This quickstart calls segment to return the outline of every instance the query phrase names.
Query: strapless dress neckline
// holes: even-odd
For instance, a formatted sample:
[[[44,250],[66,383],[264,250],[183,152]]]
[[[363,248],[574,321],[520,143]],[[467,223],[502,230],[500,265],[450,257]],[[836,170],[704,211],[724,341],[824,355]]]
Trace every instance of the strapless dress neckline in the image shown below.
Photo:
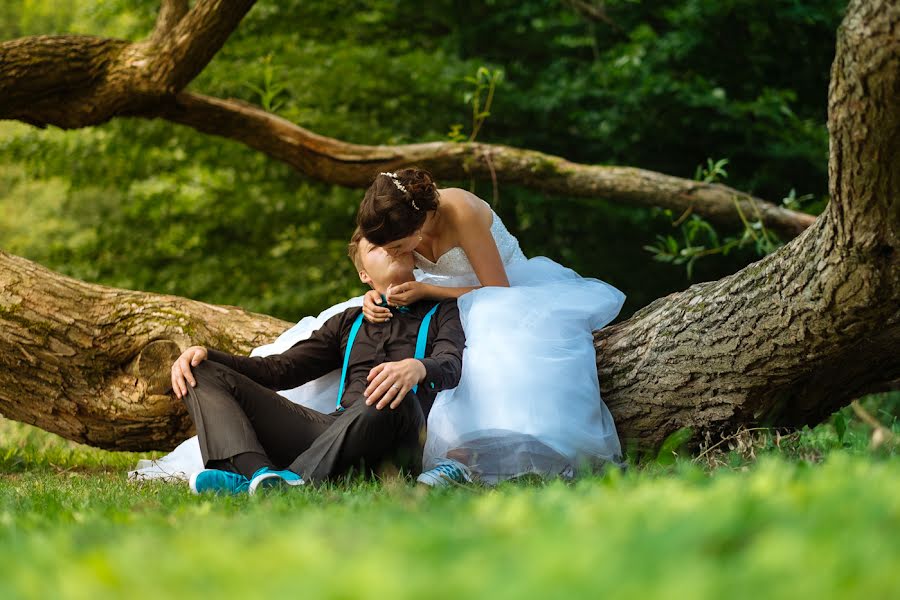
[[[429,260],[428,258],[414,250],[413,253],[416,260],[432,266],[437,266],[449,255],[453,256],[453,252],[465,254],[463,249],[459,246],[456,246],[443,253],[434,261]]]
[[[435,266],[439,265],[444,258],[454,252],[461,253],[468,263],[464,250],[459,246],[454,246],[440,255],[433,261],[418,252],[414,250],[412,252],[417,262],[420,261],[428,265]],[[502,223],[497,215],[486,201],[482,200],[491,212],[492,218],[492,222],[490,228],[492,234],[496,238],[494,232],[494,228],[498,221]]]
[[[433,261],[413,249],[413,255],[416,267],[429,275],[442,276],[464,276],[475,277],[473,268],[463,248],[459,246],[454,246],[439,256]],[[516,238],[510,234],[499,216],[491,208],[492,220],[490,231],[498,249],[501,260],[505,267],[514,262],[526,260]],[[477,281],[470,284],[476,285]]]

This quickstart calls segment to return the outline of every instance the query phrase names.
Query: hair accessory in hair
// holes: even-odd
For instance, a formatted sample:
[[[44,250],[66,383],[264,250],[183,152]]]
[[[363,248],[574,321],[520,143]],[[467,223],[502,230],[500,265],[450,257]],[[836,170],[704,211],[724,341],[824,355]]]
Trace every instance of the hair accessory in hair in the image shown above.
[[[396,174],[392,172],[381,172],[380,175],[384,175],[390,178],[396,187],[405,194],[409,195],[406,187],[401,184]]]
[[[400,183],[399,179],[396,173],[392,172],[382,172],[379,174],[389,177],[396,187],[405,195],[409,197],[410,195],[406,187]],[[414,209],[418,211],[420,209],[416,203],[414,198],[410,198],[411,204]]]

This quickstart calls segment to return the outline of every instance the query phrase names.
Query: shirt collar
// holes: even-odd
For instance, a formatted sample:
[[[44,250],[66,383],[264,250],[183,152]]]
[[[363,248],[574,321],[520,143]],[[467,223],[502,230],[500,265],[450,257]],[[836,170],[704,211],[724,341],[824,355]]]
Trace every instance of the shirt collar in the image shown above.
[[[382,293],[381,298],[381,302],[377,303],[378,306],[383,306],[388,308],[393,311],[404,313],[409,313],[411,309],[407,306],[389,306],[387,303],[386,298]]]

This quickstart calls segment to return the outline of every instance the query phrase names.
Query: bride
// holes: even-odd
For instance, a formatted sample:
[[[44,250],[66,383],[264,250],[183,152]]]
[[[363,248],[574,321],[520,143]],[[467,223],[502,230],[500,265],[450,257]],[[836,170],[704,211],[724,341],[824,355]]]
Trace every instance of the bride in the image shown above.
[[[616,317],[626,297],[617,288],[596,279],[585,278],[545,257],[527,259],[516,241],[487,203],[462,188],[438,189],[428,171],[410,168],[378,175],[365,194],[356,220],[365,237],[394,255],[412,252],[417,266],[416,281],[392,288],[385,300],[396,307],[424,299],[456,298],[467,339],[460,386],[438,394],[429,416],[421,482],[433,485],[477,479],[488,484],[527,474],[568,477],[606,462],[619,462],[621,450],[614,422],[600,395],[592,333]],[[372,292],[329,308],[317,317],[305,317],[271,344],[253,350],[254,357],[283,352],[308,335],[334,314],[361,303],[367,320],[380,323],[391,317],[379,294]],[[202,467],[196,436],[186,441],[167,456],[155,461],[140,461],[132,478],[161,477],[184,479]],[[293,401],[329,413],[339,380],[337,371],[298,388],[280,392]]]

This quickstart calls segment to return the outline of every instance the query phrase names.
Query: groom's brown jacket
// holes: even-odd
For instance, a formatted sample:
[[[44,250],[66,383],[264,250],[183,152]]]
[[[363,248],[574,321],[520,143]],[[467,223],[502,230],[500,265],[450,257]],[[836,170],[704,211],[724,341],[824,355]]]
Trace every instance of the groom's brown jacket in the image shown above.
[[[330,318],[306,340],[302,340],[283,353],[264,357],[244,357],[209,349],[208,359],[225,365],[266,387],[275,390],[291,389],[342,367],[346,347],[352,325],[363,309],[355,306]],[[363,319],[350,353],[346,384],[340,404],[345,408],[362,399],[370,370],[379,364],[413,358],[420,324],[428,311],[435,305],[435,301],[420,301],[409,306],[407,312],[392,308],[392,318],[384,323],[371,323]],[[426,377],[415,393],[427,418],[437,392],[455,387],[460,379],[465,338],[459,316],[456,300],[443,300],[430,321],[423,363],[426,369]]]

